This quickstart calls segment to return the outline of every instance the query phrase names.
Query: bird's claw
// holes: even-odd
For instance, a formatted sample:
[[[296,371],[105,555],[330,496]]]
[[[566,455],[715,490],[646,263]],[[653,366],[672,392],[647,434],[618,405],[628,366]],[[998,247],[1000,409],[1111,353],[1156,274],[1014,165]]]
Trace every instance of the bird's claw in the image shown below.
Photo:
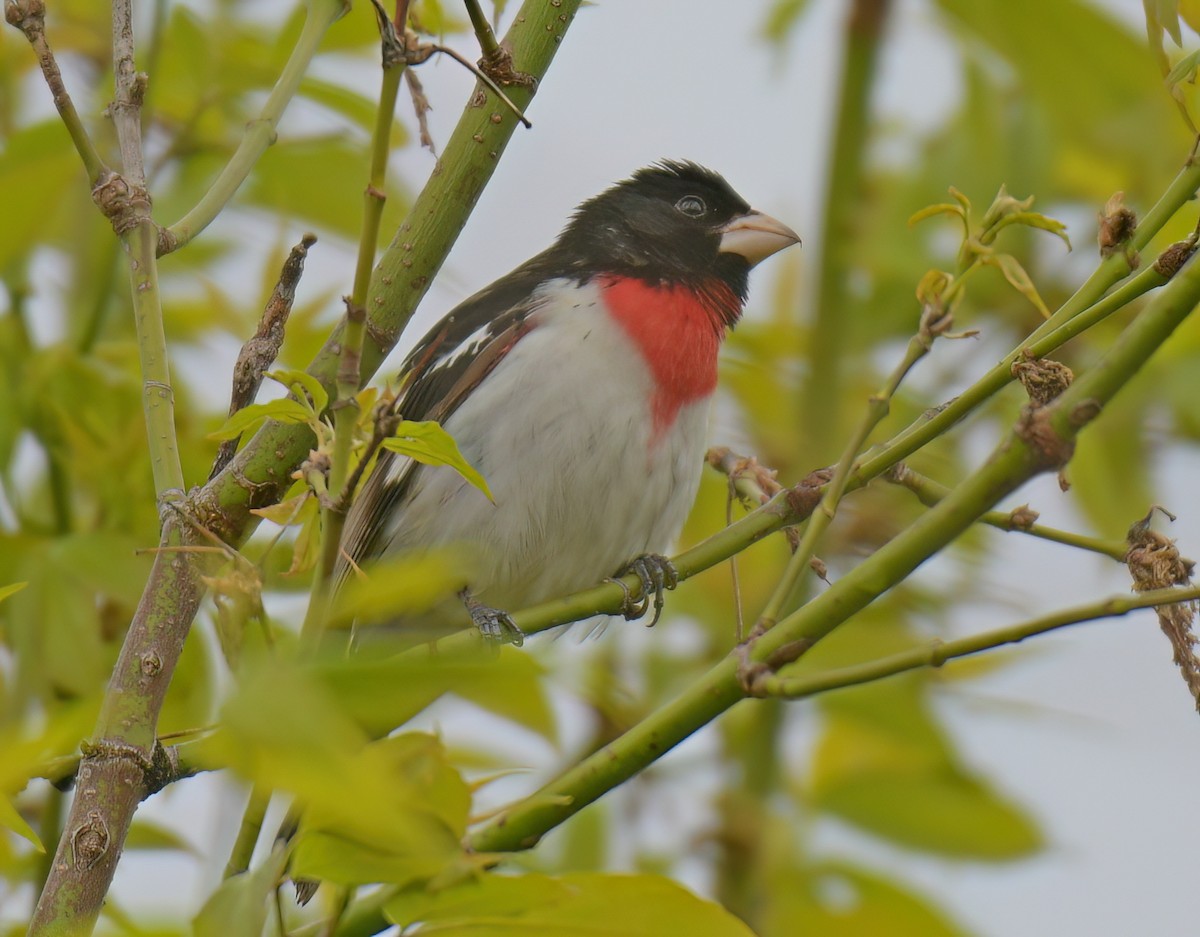
[[[510,644],[520,648],[523,644],[525,636],[508,612],[485,605],[464,592],[462,598],[472,622],[486,643],[497,645]]]
[[[653,627],[659,619],[664,605],[664,591],[674,589],[678,583],[678,572],[668,558],[658,554],[642,554],[630,562],[618,575],[634,574],[641,584],[641,598],[634,602],[630,588],[618,578],[606,581],[616,582],[624,591],[621,613],[628,620],[633,620],[644,616],[653,602],[654,615],[646,627]]]

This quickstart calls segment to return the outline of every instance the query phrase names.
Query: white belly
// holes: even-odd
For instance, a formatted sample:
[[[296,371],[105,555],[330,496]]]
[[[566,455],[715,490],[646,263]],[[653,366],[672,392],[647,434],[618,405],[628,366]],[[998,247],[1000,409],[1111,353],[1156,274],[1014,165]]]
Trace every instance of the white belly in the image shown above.
[[[538,322],[444,424],[469,460],[488,479],[495,505],[449,469],[423,467],[416,473],[406,506],[398,515],[389,551],[461,542],[472,544],[479,559],[471,590],[484,603],[513,610],[595,584],[641,553],[665,551],[679,532],[697,493],[706,439],[709,397],[683,406],[672,424],[655,435],[650,408],[651,376],[631,340],[596,307],[599,293],[593,288],[572,288],[578,305],[554,301],[562,286],[548,287],[546,304],[533,319]]]

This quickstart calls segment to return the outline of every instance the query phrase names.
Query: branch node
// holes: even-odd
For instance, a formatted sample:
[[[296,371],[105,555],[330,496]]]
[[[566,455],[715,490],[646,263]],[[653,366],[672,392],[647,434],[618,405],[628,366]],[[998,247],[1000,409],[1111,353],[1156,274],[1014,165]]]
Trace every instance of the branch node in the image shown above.
[[[32,44],[43,32],[45,20],[45,3],[41,0],[8,0],[5,4],[5,18],[8,24],[20,30]]]
[[[1015,433],[1038,457],[1038,462],[1043,469],[1060,469],[1068,463],[1074,452],[1074,440],[1065,438],[1054,426],[1046,409],[1039,407],[1027,406],[1023,410],[1015,428]]]
[[[1172,278],[1194,254],[1197,248],[1195,234],[1191,238],[1174,243],[1164,250],[1154,262],[1153,269],[1168,280]]]
[[[787,489],[785,498],[789,513],[788,524],[795,524],[809,517],[820,503],[824,487],[833,476],[833,468],[824,468],[811,473],[794,486]]]
[[[1012,376],[1019,381],[1026,391],[1034,408],[1042,407],[1051,402],[1070,386],[1074,378],[1073,372],[1069,367],[1051,359],[1037,358],[1027,352],[1012,362],[1011,369]]]
[[[1118,190],[1106,203],[1103,210],[1098,214],[1099,226],[1097,238],[1101,257],[1105,258],[1126,249],[1137,228],[1137,215],[1133,210],[1124,205],[1124,192]],[[1131,266],[1136,269],[1135,259],[1138,255],[1130,249],[1131,253],[1127,253]]]
[[[86,872],[95,866],[107,852],[111,839],[107,825],[99,809],[87,812],[85,822],[77,827],[72,834],[71,842],[74,865],[78,872]]]
[[[132,185],[120,174],[110,170],[100,175],[92,190],[91,195],[94,202],[100,210],[109,220],[115,233],[120,236],[150,220],[151,200],[147,189],[143,186]]]
[[[478,61],[479,70],[497,84],[505,87],[514,86],[535,90],[537,86],[537,81],[536,77],[528,73],[516,69],[511,51],[502,45],[498,45],[492,54],[485,56]]]
[[[1009,514],[1009,523],[1014,530],[1029,531],[1033,529],[1040,516],[1038,512],[1030,508],[1028,504],[1025,504],[1013,509]]]

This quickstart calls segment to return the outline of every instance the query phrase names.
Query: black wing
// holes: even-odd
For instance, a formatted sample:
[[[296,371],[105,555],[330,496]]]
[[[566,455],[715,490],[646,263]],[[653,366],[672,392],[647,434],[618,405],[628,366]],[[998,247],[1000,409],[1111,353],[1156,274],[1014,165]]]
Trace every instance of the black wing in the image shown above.
[[[460,304],[435,325],[406,357],[400,373],[403,386],[395,408],[405,420],[435,420],[443,424],[465,397],[480,383],[530,327],[526,320],[537,304],[533,294],[537,286],[552,275],[551,253],[547,250]],[[419,464],[389,451],[383,451],[354,502],[343,533],[342,555],[333,579],[338,585],[349,571],[346,556],[357,565],[381,553],[387,544],[380,542],[389,516],[403,501]],[[407,463],[398,470],[393,464],[399,459]]]

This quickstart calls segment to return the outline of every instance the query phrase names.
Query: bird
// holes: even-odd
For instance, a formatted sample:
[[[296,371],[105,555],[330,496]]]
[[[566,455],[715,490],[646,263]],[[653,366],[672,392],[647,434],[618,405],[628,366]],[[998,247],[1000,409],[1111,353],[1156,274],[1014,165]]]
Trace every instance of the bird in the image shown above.
[[[699,489],[720,344],[742,315],[752,266],[801,240],[791,228],[750,206],[719,174],[690,161],[662,159],[580,204],[553,245],[453,308],[416,344],[403,363],[395,410],[406,420],[437,420],[455,441],[464,458],[486,478],[493,501],[449,467],[421,464],[394,452],[382,452],[346,516],[337,581],[380,557],[463,544],[473,557],[460,608],[486,637],[519,642],[522,636],[509,613],[633,571],[642,583],[641,603],[626,600],[626,618],[644,614],[653,593],[656,621],[664,587],[674,587],[674,570],[662,556],[679,534]]]

